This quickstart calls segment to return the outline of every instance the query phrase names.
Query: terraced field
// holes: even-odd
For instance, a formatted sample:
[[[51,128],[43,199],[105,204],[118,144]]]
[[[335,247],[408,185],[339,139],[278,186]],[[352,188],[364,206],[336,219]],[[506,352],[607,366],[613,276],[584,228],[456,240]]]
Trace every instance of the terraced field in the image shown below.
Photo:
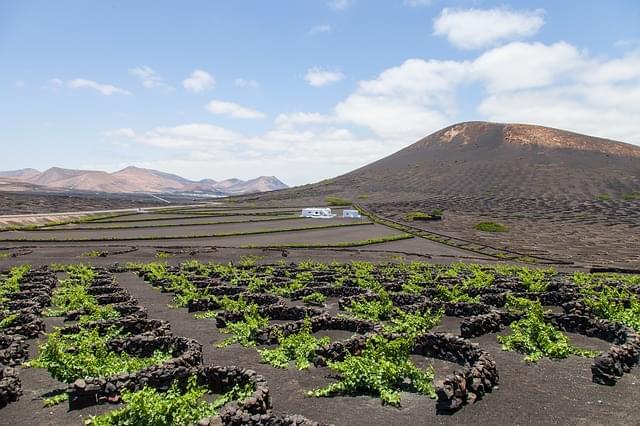
[[[342,209],[334,209],[338,216],[330,220],[304,219],[299,216],[299,208],[275,208],[225,205],[219,203],[209,206],[157,209],[96,215],[38,225],[10,226],[0,230],[0,252],[4,257],[21,256],[26,261],[50,254],[57,259],[83,257],[107,256],[111,259],[152,259],[156,252],[176,250],[201,252],[225,249],[229,253],[256,254],[268,250],[278,250],[284,255],[287,250],[303,252],[315,249],[374,250],[384,254],[387,250],[387,244],[394,243],[387,257],[403,252],[402,242],[415,237],[401,230],[372,221],[365,217],[358,219],[344,219],[340,217]],[[484,255],[450,247],[421,238],[420,243],[407,246],[407,250],[419,257],[436,256],[487,259]]]

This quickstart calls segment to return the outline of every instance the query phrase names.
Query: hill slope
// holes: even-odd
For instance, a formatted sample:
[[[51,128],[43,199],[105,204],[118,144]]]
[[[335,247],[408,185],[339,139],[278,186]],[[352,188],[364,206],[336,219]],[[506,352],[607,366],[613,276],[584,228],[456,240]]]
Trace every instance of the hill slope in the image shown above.
[[[540,126],[478,122],[456,124],[437,132],[387,157],[344,175],[315,184],[270,195],[279,197],[316,195],[336,193],[354,197],[364,194],[376,200],[376,194],[385,194],[379,199],[396,199],[419,198],[425,195],[482,196],[489,194],[507,198],[532,198],[590,200],[606,194],[619,195],[640,190],[640,147],[622,143]]]
[[[537,254],[565,259],[640,266],[640,147],[613,141],[540,126],[478,122],[469,122],[454,125],[437,132],[387,157],[341,176],[314,184],[270,193],[244,197],[253,200],[271,200],[278,204],[320,204],[329,194],[352,200],[385,217],[403,221],[408,212],[417,210],[428,212],[437,208],[445,211],[444,221],[427,223],[411,222],[414,226],[488,245],[507,246],[522,253]],[[508,225],[508,233],[488,233],[475,230],[473,226],[483,221],[495,221]]]

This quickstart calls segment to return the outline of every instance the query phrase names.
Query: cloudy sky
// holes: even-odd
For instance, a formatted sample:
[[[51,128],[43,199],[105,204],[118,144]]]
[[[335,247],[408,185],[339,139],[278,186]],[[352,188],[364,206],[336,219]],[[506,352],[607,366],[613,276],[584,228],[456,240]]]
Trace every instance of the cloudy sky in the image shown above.
[[[540,124],[640,144],[640,1],[520,1],[511,3],[489,1],[400,0],[156,1],[53,1],[7,0],[0,2],[0,145],[0,169],[63,167],[114,170],[130,165],[160,169],[195,179],[275,175],[289,184],[303,184],[341,174],[391,153],[436,130],[459,121],[483,120]]]

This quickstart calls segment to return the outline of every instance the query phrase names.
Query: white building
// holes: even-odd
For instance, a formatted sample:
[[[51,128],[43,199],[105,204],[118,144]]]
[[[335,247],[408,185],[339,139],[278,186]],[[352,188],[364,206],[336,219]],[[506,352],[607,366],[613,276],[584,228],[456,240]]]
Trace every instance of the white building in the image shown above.
[[[332,213],[330,208],[304,208],[301,212],[301,217],[314,218],[326,219],[330,219],[336,216],[336,215]]]
[[[359,211],[357,210],[345,209],[344,211],[343,209],[343,213],[342,217],[345,218],[361,218],[361,215]]]

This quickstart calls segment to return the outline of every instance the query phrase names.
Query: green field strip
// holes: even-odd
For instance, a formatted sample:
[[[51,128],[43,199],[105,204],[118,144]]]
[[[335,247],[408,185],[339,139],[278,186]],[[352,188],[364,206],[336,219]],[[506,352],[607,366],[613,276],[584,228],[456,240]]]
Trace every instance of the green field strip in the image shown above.
[[[359,223],[337,224],[317,226],[312,226],[293,228],[285,228],[267,229],[251,231],[222,233],[189,235],[167,236],[149,236],[116,238],[75,238],[59,239],[55,238],[41,239],[16,238],[10,239],[0,239],[0,242],[30,242],[34,243],[43,242],[90,242],[113,241],[140,241],[194,239],[228,237],[290,232],[297,232],[313,230],[360,226],[373,225],[375,224],[372,222]]]
[[[287,243],[279,244],[257,245],[249,244],[240,246],[240,248],[250,248],[254,249],[271,248],[334,248],[357,247],[402,240],[414,238],[414,235],[403,233],[405,234],[400,234],[377,238],[364,240],[349,241],[345,241],[333,243]]]
[[[176,212],[161,211],[147,212],[147,214],[167,215],[171,215],[178,214],[193,217],[212,215],[260,215],[267,214],[271,215],[286,214],[293,214],[298,212],[298,210],[274,210],[270,211],[266,209],[263,211],[252,212],[248,213],[245,209],[238,209],[233,211],[219,211],[215,210],[203,211],[174,211]]]
[[[49,230],[48,228],[73,224],[89,223],[95,221],[111,218],[131,215],[136,213],[125,213],[127,214],[107,215],[109,216],[101,215],[93,215],[89,214],[81,217],[72,219],[55,221],[51,221],[41,224],[35,224],[13,225],[7,226],[0,228],[0,232],[15,231],[32,231],[41,229],[45,230]]]
[[[96,223],[118,223],[141,222],[157,221],[176,220],[212,217],[213,218],[218,217],[241,216],[270,216],[274,217],[278,216],[291,215],[298,212],[290,211],[288,212],[279,212],[239,213],[223,212],[214,214],[200,215],[191,215],[174,217],[160,218],[146,218],[123,220],[115,220],[93,221]],[[146,213],[136,213],[137,216],[144,216]]]
[[[63,232],[72,231],[91,231],[112,230],[135,229],[148,229],[159,228],[180,227],[203,226],[233,224],[246,223],[267,222],[287,220],[305,219],[299,216],[291,216],[289,217],[277,217],[261,219],[248,219],[229,221],[199,222],[201,223],[174,224],[168,223],[153,225],[112,226],[98,227],[95,226],[91,227],[73,228],[51,229],[47,228],[25,229],[19,231],[46,231],[50,232],[55,231]],[[184,218],[187,220],[192,218]]]

